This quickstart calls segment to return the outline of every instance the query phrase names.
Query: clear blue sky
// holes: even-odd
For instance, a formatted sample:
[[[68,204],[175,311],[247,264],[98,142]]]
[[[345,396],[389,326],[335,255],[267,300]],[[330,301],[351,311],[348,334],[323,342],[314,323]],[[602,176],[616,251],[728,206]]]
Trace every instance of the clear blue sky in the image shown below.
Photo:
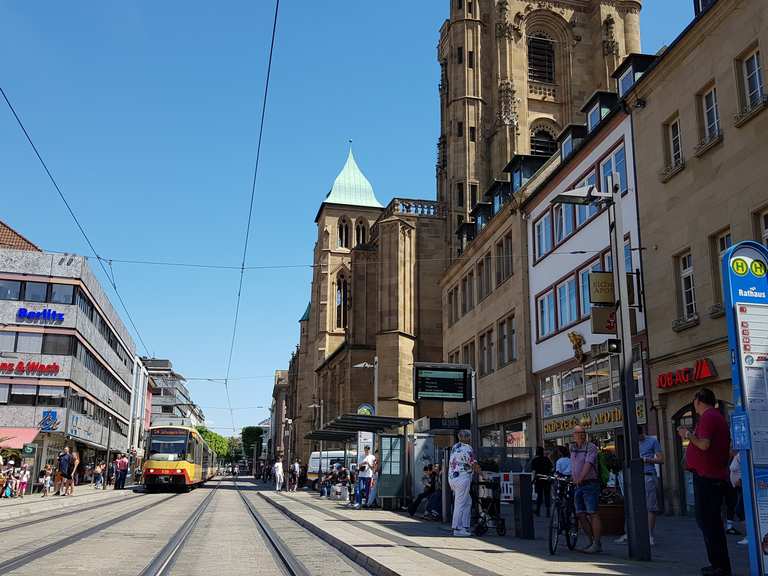
[[[11,0],[0,5],[0,80],[101,255],[117,259],[143,259],[239,265],[242,250],[272,16],[273,0],[210,2],[195,0],[136,1],[98,0],[72,2]],[[394,0],[387,2],[282,0],[248,264],[253,265],[310,264],[315,233],[313,217],[345,159],[348,138],[353,140],[357,158],[383,204],[394,196],[433,198],[438,115],[436,45],[449,0]],[[238,278],[237,272],[114,264],[117,283],[144,338],[154,355],[169,358],[185,376],[221,378],[225,373]],[[273,371],[285,367],[298,338],[298,321],[309,299],[310,269],[247,272],[230,390],[238,427],[264,419],[270,401]],[[45,249],[88,254],[86,246],[3,102],[0,108],[0,218]],[[692,17],[692,0],[644,0],[643,50],[650,53],[671,42]],[[231,426],[222,385],[192,381],[189,387],[214,427]]]

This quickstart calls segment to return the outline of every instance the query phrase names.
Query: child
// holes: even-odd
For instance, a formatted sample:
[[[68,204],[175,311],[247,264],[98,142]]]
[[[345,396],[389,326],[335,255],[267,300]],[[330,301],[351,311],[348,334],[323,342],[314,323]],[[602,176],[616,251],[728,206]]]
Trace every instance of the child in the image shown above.
[[[26,492],[30,477],[30,471],[27,464],[23,464],[19,476],[17,496],[20,498],[23,498],[25,493]]]
[[[52,479],[52,468],[51,464],[46,464],[41,472],[42,479],[41,484],[42,497],[45,497],[49,495],[51,489]]]

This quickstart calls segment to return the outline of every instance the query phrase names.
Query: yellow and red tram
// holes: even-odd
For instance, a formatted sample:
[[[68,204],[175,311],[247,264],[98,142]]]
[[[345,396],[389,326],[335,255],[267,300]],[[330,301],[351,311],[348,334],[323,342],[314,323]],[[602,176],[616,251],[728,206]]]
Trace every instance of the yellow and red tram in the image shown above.
[[[143,481],[147,490],[171,489],[188,490],[212,478],[216,473],[217,467],[216,454],[209,447],[198,431],[194,427],[180,426],[155,426],[148,430],[147,457],[143,465]]]

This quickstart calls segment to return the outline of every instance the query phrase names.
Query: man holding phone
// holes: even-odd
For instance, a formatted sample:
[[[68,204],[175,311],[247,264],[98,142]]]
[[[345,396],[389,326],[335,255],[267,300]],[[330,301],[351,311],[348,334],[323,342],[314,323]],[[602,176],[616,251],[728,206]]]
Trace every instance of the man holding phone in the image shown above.
[[[359,510],[363,501],[367,502],[375,464],[375,460],[374,456],[370,454],[370,446],[364,446],[364,458],[359,462],[358,469],[358,489],[356,501],[354,508]]]

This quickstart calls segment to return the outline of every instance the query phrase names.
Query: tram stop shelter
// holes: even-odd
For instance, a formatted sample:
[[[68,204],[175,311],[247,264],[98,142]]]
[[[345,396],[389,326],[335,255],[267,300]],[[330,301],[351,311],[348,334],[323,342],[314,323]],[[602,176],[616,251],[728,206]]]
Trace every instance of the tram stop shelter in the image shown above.
[[[306,439],[328,441],[344,443],[346,455],[350,441],[355,441],[372,433],[377,440],[373,444],[379,448],[379,474],[377,486],[377,495],[383,502],[404,498],[406,482],[405,433],[406,427],[413,421],[409,418],[352,414],[346,414],[337,417],[322,428],[304,435]],[[358,447],[358,460],[362,449]]]

